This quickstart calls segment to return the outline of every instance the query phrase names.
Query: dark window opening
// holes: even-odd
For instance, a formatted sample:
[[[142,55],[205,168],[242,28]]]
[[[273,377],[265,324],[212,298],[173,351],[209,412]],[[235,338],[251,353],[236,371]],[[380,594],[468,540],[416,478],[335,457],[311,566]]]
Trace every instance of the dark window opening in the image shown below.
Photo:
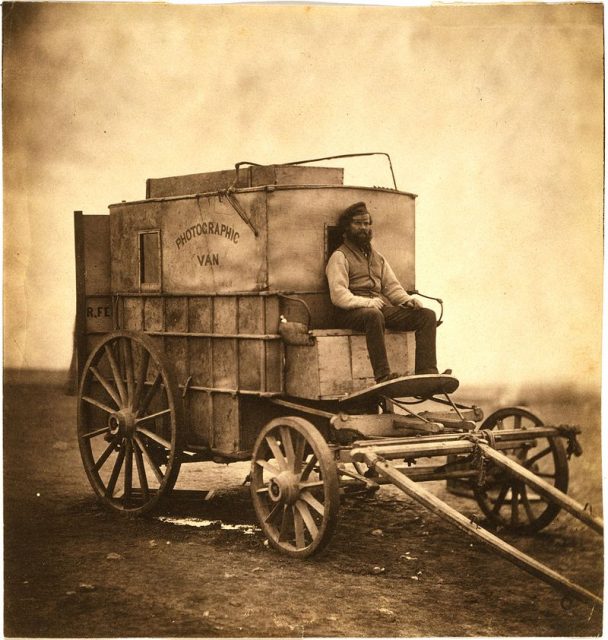
[[[325,251],[325,262],[327,262],[332,254],[343,242],[342,232],[338,226],[326,225],[326,229],[325,238],[326,242]]]
[[[157,230],[152,232],[141,232],[139,237],[140,241],[139,251],[140,255],[140,281],[141,285],[156,286],[160,286],[160,235]]]

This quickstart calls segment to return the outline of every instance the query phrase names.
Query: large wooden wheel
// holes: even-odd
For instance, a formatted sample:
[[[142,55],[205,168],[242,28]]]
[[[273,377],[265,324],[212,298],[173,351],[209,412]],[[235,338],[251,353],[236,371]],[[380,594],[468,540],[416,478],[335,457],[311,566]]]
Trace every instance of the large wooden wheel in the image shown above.
[[[307,557],[323,549],[330,540],[336,525],[339,506],[339,484],[336,464],[328,445],[315,427],[304,419],[293,417],[284,417],[273,420],[264,427],[256,441],[252,458],[251,483],[252,499],[259,522],[270,544],[279,551],[291,556]]]
[[[86,473],[95,492],[105,505],[123,514],[134,515],[146,512],[155,506],[162,496],[170,492],[178,476],[182,446],[182,428],[183,424],[178,387],[166,358],[149,337],[131,332],[114,332],[103,339],[88,359],[81,379],[78,401],[78,436],[81,455]]]
[[[537,532],[553,521],[560,511],[560,507],[552,502],[548,502],[528,487],[520,480],[511,476],[496,466],[490,465],[487,471],[485,484],[481,487],[475,486],[474,491],[478,503],[492,526],[527,534]],[[560,437],[531,438],[528,445],[510,451],[501,451],[539,477],[563,492],[567,493],[569,476],[567,455]],[[511,407],[498,410],[483,421],[481,429],[503,430],[508,429],[524,429],[541,426],[543,422],[531,412],[518,407]]]

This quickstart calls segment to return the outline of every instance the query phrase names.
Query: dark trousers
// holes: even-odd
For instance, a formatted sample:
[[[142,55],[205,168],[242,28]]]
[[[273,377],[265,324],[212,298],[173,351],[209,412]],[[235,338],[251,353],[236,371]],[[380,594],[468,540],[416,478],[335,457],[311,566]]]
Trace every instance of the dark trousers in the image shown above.
[[[433,310],[425,308],[415,309],[401,307],[387,306],[380,310],[373,308],[360,308],[345,310],[337,309],[337,323],[342,327],[366,333],[367,347],[375,379],[386,376],[390,371],[386,350],[384,335],[385,328],[406,331],[415,331],[416,342],[415,369],[416,374],[437,373],[436,352],[436,317]]]

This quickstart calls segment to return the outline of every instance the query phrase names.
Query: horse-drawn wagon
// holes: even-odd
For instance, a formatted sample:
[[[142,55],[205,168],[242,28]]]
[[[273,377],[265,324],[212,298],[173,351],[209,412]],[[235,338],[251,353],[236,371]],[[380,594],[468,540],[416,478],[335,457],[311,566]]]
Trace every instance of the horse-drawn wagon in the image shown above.
[[[171,492],[182,464],[205,461],[230,462],[251,459],[250,491],[260,526],[273,547],[289,555],[307,557],[326,546],[336,526],[340,497],[353,490],[374,491],[387,481],[519,565],[573,596],[595,603],[601,599],[526,556],[447,505],[417,483],[429,480],[467,481],[488,523],[515,531],[534,532],[546,527],[563,508],[600,533],[604,524],[567,496],[569,455],[580,452],[574,427],[545,425],[525,408],[504,408],[483,419],[482,410],[453,400],[459,381],[450,375],[413,375],[414,334],[389,331],[387,338],[389,357],[406,376],[375,386],[363,334],[336,328],[323,268],[341,238],[335,223],[340,212],[355,201],[364,201],[374,220],[375,236],[403,286],[415,292],[414,209],[416,195],[394,189],[344,186],[342,169],[306,165],[308,161],[267,166],[239,162],[233,170],[148,180],[145,199],[111,205],[109,216],[75,214],[77,279],[77,337],[79,374],[78,439],[85,470],[94,490],[104,504],[119,513],[145,514]]]

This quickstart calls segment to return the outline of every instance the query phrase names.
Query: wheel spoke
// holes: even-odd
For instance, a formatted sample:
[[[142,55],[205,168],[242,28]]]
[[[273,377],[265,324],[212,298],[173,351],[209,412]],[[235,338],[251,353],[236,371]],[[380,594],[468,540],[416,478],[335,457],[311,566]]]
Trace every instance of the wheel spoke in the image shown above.
[[[286,460],[278,444],[278,443],[273,435],[268,435],[265,439],[275,458],[281,470],[287,470],[287,465]]]
[[[309,508],[307,504],[301,500],[297,500],[295,504],[296,507],[303,520],[306,527],[311,535],[313,540],[317,537],[318,533],[318,528],[310,512]]]
[[[287,461],[288,468],[295,471],[295,455],[291,431],[288,427],[283,426],[280,430],[281,432],[281,438]]]
[[[309,491],[301,491],[300,498],[305,502],[312,507],[323,517],[325,510],[323,504],[316,499]]]
[[[140,486],[141,490],[142,490],[144,502],[147,502],[149,498],[149,491],[146,473],[145,472],[145,467],[143,459],[141,450],[136,440],[134,440],[132,444],[137,468]]]
[[[150,355],[146,349],[143,349],[140,365],[137,376],[137,380],[135,390],[135,397],[133,403],[133,408],[136,413],[138,413],[138,407],[145,385]]]
[[[171,450],[172,447],[170,442],[169,442],[160,436],[146,428],[137,426],[137,432],[143,434],[152,440],[153,440],[168,450]]]
[[[125,372],[127,387],[127,391],[128,401],[131,406],[133,406],[135,382],[134,381],[134,373],[133,356],[131,340],[127,338],[123,338],[120,342],[122,345],[123,356],[125,365]]]
[[[170,408],[149,415],[138,418],[135,421],[136,424],[138,424],[152,420],[171,413],[171,409]]]
[[[116,410],[111,408],[103,403],[95,399],[88,396],[82,396],[82,400],[101,409],[102,410],[107,413],[112,414],[116,413]]]
[[[318,487],[323,487],[325,483],[321,480],[317,480],[319,481],[300,482],[299,485],[300,489],[308,489]]]
[[[502,487],[497,497],[492,509],[492,514],[498,514],[504,503],[508,492],[511,485],[509,483],[505,483]]]
[[[104,349],[113,374],[115,384],[116,384],[123,406],[128,403],[127,393],[121,376],[119,368],[111,348],[109,344],[105,344]]]
[[[288,514],[292,511],[288,509],[287,505],[283,505],[283,513],[279,532],[278,541],[282,541],[286,540],[288,529],[289,522],[289,518]]]
[[[519,488],[518,483],[514,482],[512,486],[511,511],[511,526],[516,527],[519,523]]]
[[[118,478],[125,456],[125,449],[123,446],[120,450],[113,469],[110,479],[106,488],[105,493],[106,497],[112,498],[116,485]]]
[[[86,439],[91,439],[97,436],[104,434],[109,433],[110,429],[110,428],[106,426],[107,427],[100,428],[88,433],[80,435],[81,438]]]
[[[117,408],[121,408],[121,401],[119,396],[102,374],[93,366],[91,364],[90,370],[104,388],[108,394],[116,404]]]
[[[522,416],[520,415],[515,415],[514,418],[514,429],[521,429],[522,425]]]
[[[298,509],[292,504],[291,509],[293,514],[294,524],[296,543],[296,548],[301,549],[305,547],[304,526],[303,520],[301,515]]]
[[[534,522],[536,518],[532,509],[527,493],[526,489],[524,486],[521,496],[522,502],[529,522],[532,523]]]
[[[157,390],[159,389],[162,378],[160,371],[156,376],[150,388],[147,392],[141,405],[137,410],[136,415],[141,415],[139,414],[145,413],[153,398]]]
[[[317,458],[313,452],[310,459],[305,466],[302,472],[301,477],[302,480],[306,480],[317,463]]]
[[[526,468],[530,468],[530,466],[539,460],[547,455],[552,452],[551,446],[548,446],[531,457],[526,460],[524,465]]]
[[[263,459],[259,459],[254,462],[266,470],[274,476],[278,476],[280,474],[280,470],[278,469],[273,465],[269,462]]]
[[[99,471],[108,458],[115,449],[118,443],[116,438],[109,443],[107,447],[99,458],[93,466],[93,470]]]
[[[142,441],[139,434],[137,432],[134,436],[134,439],[153,471],[159,483],[162,483],[164,479],[164,475],[158,466],[153,459],[152,459],[148,450],[144,443]]]
[[[556,479],[556,475],[555,474],[539,472],[534,472],[536,476],[543,478],[553,479],[554,480]]]
[[[305,452],[306,446],[306,440],[300,433],[297,438],[297,442],[295,448],[295,467],[294,469],[295,473],[300,473],[302,470],[302,466],[304,459]]]
[[[131,442],[128,440],[126,440],[125,451],[125,463],[124,486],[124,501],[126,502],[130,500],[132,488],[132,478],[133,456],[133,448]]]
[[[265,518],[264,522],[268,523],[272,521],[279,514],[284,511],[284,506],[286,506],[282,503],[277,503],[274,507]]]

